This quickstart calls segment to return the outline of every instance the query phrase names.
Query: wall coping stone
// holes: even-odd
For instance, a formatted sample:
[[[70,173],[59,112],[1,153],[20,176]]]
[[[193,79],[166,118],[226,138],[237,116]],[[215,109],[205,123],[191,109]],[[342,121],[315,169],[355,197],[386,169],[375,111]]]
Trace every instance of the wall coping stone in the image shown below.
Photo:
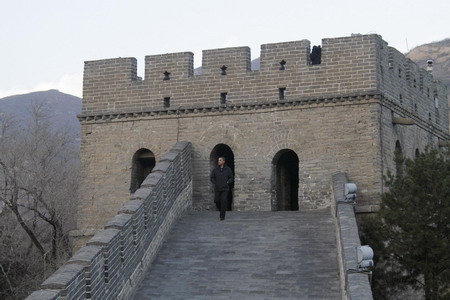
[[[341,263],[342,261],[343,274],[341,274],[341,281],[345,279],[345,288],[347,296],[347,299],[363,300],[365,299],[372,300],[373,296],[367,274],[353,273],[348,271],[357,269],[357,258],[356,247],[361,246],[353,203],[344,203],[344,185],[348,182],[346,173],[340,172],[332,174],[333,192],[336,208],[336,213],[338,229],[337,233],[338,243],[340,247],[340,253],[342,257]]]
[[[67,287],[80,273],[84,272],[84,266],[77,264],[65,264],[57,270],[48,278],[42,283],[41,288],[44,289],[63,289]]]
[[[163,177],[164,176],[160,173],[151,173],[150,175],[146,177],[146,179],[142,182],[141,187],[142,188],[148,188],[156,186],[158,183]]]
[[[95,257],[102,251],[102,247],[91,245],[89,246],[85,246],[79,249],[67,262],[67,264],[77,264],[85,266],[90,265],[94,257]]]
[[[87,243],[87,245],[104,246],[108,245],[110,242],[120,234],[120,230],[115,229],[111,228],[109,228],[100,231],[93,236]]]
[[[115,229],[120,230],[124,227],[125,227],[127,223],[131,221],[132,217],[132,215],[130,214],[120,213],[116,215],[109,221],[108,221],[104,228],[106,229],[111,228]]]
[[[43,289],[35,291],[25,299],[30,300],[40,300],[44,299],[49,300],[54,300],[61,299],[59,296],[60,290],[48,289]]]
[[[180,152],[187,148],[190,144],[190,142],[186,141],[179,141],[174,145],[176,146],[172,147],[171,151],[178,151]]]
[[[137,199],[133,200],[130,200],[124,203],[122,207],[119,211],[118,213],[121,214],[134,214],[143,204],[144,203],[143,200]]]
[[[138,200],[142,199],[143,200],[147,199],[152,191],[152,189],[147,187],[142,187],[141,185],[141,188],[140,188],[133,193],[130,198],[130,200]]]
[[[167,171],[171,164],[171,162],[167,160],[163,161],[158,162],[152,170],[152,172],[166,173],[165,172]]]
[[[167,161],[172,162],[173,162],[178,155],[180,151],[169,151],[160,158],[159,162]]]

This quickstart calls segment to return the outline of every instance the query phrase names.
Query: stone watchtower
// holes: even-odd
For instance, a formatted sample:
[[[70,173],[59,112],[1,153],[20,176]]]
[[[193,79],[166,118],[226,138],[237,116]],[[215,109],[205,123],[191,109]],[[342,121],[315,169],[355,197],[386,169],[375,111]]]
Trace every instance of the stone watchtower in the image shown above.
[[[435,145],[449,138],[448,129],[447,99],[445,87],[377,35],[363,35],[350,37],[323,39],[321,48],[315,47],[313,54],[308,40],[261,45],[260,70],[251,70],[250,48],[246,47],[228,48],[203,51],[202,74],[193,75],[193,54],[189,52],[147,56],[145,60],[145,76],[143,80],[137,76],[137,63],[135,58],[119,58],[85,62],[82,115],[78,116],[82,126],[81,154],[83,177],[83,195],[78,207],[77,235],[80,243],[88,238],[110,218],[140,185],[160,157],[178,141],[191,141],[194,150],[193,165],[193,208],[198,209],[213,209],[209,173],[218,156],[224,156],[236,175],[230,210],[287,210],[323,208],[331,205],[330,174],[343,170],[359,188],[357,212],[371,212],[377,209],[383,186],[383,176],[388,170],[396,172],[395,152],[411,157],[429,145]]]

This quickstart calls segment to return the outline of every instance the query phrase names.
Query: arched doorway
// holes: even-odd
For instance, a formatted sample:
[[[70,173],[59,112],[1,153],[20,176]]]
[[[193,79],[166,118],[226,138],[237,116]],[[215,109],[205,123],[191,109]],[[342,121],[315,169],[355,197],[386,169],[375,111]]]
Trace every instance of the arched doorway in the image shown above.
[[[130,192],[133,193],[138,189],[139,189],[142,183],[145,179],[151,172],[155,165],[155,157],[152,151],[148,150],[149,149],[142,148],[133,155],[132,162],[131,182],[130,187]]]
[[[219,144],[215,146],[211,152],[210,157],[210,168],[211,170],[215,167],[217,166],[217,162],[219,157],[225,157],[226,165],[227,165],[231,168],[233,175],[235,175],[235,171],[234,154],[230,147],[228,145],[224,144]],[[234,183],[230,185],[230,191],[228,194],[228,206],[226,210],[231,211],[233,206],[234,190]]]
[[[271,182],[272,186],[272,211],[291,210],[299,210],[298,198],[299,176],[299,160],[297,154],[293,151],[289,149],[283,149],[276,154],[272,162],[272,178]]]

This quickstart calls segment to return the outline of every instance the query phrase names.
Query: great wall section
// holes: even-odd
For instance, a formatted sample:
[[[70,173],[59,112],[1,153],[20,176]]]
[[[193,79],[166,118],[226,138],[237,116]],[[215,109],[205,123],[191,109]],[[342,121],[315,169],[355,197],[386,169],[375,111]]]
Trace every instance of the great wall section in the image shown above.
[[[429,146],[444,146],[449,141],[447,92],[446,87],[376,35],[322,39],[320,63],[311,61],[311,44],[305,40],[294,42],[261,45],[261,70],[250,70],[250,48],[242,47],[203,51],[202,75],[194,75],[192,52],[146,56],[144,80],[137,76],[137,61],[133,58],[122,58],[85,62],[83,110],[79,117],[82,127],[81,155],[84,193],[77,211],[77,228],[73,233],[78,251],[71,260],[47,280],[29,299],[127,299],[133,295],[171,228],[190,211],[214,211],[209,173],[219,155],[225,155],[235,174],[235,183],[232,193],[232,210],[237,212],[265,212],[297,209],[302,212],[328,210],[335,229],[336,265],[341,297],[351,299],[353,293],[364,293],[354,299],[371,299],[367,277],[346,273],[356,262],[352,252],[359,243],[355,214],[377,212],[380,194],[384,191],[383,175],[397,170],[394,157],[398,152],[410,158]],[[343,185],[347,180],[358,185],[358,198],[355,206],[343,203]]]

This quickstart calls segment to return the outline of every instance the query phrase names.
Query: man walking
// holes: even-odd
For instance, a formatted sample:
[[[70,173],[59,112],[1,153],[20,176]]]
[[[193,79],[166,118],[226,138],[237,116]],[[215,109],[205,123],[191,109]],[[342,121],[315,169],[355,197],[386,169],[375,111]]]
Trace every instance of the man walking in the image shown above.
[[[229,187],[229,184],[233,183],[234,180],[232,171],[225,163],[225,157],[218,157],[218,165],[212,171],[210,177],[211,182],[214,184],[215,190],[215,197],[214,201],[216,205],[220,211],[220,220],[224,220],[227,207],[227,203]]]

